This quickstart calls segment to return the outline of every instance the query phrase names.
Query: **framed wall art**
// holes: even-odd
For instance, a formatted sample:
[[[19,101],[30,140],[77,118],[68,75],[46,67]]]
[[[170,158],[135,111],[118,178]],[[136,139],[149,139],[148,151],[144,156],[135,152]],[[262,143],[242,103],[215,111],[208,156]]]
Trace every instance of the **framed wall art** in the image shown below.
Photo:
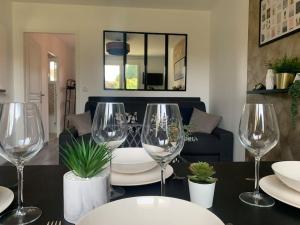
[[[299,31],[300,27],[300,0],[260,0],[260,21],[259,25],[260,30],[259,41],[259,45],[262,46]]]
[[[177,61],[174,65],[174,78],[175,82],[177,80],[183,79],[185,76],[186,69],[185,64],[185,57],[183,57],[183,58]]]

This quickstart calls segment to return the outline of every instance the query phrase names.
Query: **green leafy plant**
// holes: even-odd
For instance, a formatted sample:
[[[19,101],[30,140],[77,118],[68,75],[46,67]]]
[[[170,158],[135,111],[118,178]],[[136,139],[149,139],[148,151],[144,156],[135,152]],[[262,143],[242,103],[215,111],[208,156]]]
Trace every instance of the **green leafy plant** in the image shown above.
[[[90,140],[87,143],[83,138],[79,141],[72,137],[72,142],[66,144],[66,147],[62,147],[61,156],[65,165],[77,176],[84,178],[90,178],[95,176],[105,169],[106,165],[111,159],[111,153],[106,145],[98,145]]]
[[[268,66],[269,68],[274,70],[277,73],[290,73],[295,74],[299,72],[300,72],[300,61],[298,57],[287,57],[285,54],[285,56],[276,60],[272,63],[269,63]]]
[[[195,163],[192,163],[189,168],[190,171],[192,175],[189,175],[188,177],[190,181],[203,184],[204,183],[208,184],[213,183],[217,181],[217,178],[211,177],[216,173],[214,169],[214,168],[207,163],[205,162],[199,162]]]
[[[296,80],[290,87],[288,93],[291,97],[291,116],[292,127],[295,128],[296,128],[296,118],[298,114],[298,101],[300,97],[300,80]]]

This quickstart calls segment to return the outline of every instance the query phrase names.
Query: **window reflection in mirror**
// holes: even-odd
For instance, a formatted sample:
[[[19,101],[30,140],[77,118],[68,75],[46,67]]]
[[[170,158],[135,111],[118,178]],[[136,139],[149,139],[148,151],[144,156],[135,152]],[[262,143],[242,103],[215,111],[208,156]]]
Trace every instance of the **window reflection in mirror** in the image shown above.
[[[123,90],[173,90],[186,91],[187,64],[187,34],[149,33],[113,31],[104,31],[104,89]]]
[[[105,59],[104,63],[105,69],[105,88],[108,89],[123,89],[125,85],[124,84],[122,77],[123,72],[124,68],[123,64],[124,60],[124,53],[130,49],[127,49],[127,47],[124,51],[124,34],[121,32],[106,32],[105,35]]]
[[[165,35],[155,34],[149,34],[148,36],[147,57],[147,72],[146,76],[145,81],[147,85],[147,90],[164,90],[165,88]]]
[[[127,33],[126,38],[128,43],[130,47],[130,50],[127,56],[125,71],[126,85],[126,89],[131,90],[144,90],[143,75],[144,77],[144,53],[145,49],[144,44],[144,34],[132,33]]]
[[[171,90],[185,90],[186,88],[186,36],[184,35],[169,35],[168,42],[168,89]]]

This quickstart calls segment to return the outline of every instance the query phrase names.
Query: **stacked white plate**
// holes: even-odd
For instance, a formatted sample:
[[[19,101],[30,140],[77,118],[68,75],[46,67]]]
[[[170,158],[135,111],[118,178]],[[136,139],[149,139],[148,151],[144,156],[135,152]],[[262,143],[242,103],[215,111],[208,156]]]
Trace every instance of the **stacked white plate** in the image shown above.
[[[160,181],[160,168],[157,164],[147,153],[143,148],[119,148],[113,151],[112,168],[111,182],[113,185],[124,186],[128,186],[143,185],[158,182]],[[166,171],[166,178],[170,177],[173,173],[173,169],[171,166],[167,166]]]
[[[272,168],[275,174],[275,175],[266,176],[260,180],[260,186],[262,190],[274,198],[280,201],[295,207],[300,208],[300,161],[283,161],[272,164]]]
[[[144,197],[127,198],[120,200],[111,202],[93,210],[81,219],[81,221],[76,225],[96,225],[100,224],[111,225],[156,225],[168,224],[177,225],[225,225],[218,217],[208,210],[196,204],[182,200],[173,198],[161,197],[146,196]]]

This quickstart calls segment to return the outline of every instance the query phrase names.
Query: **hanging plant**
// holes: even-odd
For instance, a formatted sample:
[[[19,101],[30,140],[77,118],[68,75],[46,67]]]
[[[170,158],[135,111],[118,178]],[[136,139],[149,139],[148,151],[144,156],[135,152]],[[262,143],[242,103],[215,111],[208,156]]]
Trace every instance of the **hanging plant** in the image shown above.
[[[290,86],[288,94],[290,95],[292,99],[291,100],[291,117],[292,127],[295,128],[296,128],[296,118],[298,114],[298,100],[300,97],[300,80],[297,80]]]

